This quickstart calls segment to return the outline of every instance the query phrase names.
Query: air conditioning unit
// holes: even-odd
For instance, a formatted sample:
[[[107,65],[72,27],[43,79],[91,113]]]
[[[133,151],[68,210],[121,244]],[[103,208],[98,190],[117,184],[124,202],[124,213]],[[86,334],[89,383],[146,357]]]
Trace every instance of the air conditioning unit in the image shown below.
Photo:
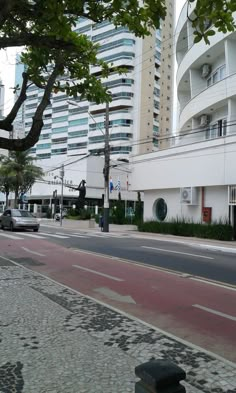
[[[198,190],[194,187],[185,187],[180,189],[180,200],[181,204],[196,205],[198,204],[197,191]]]
[[[206,78],[210,75],[211,71],[211,65],[209,64],[203,64],[201,68],[201,74],[202,78]]]
[[[200,116],[200,127],[204,127],[208,125],[210,121],[210,119],[209,115],[205,114],[204,114]]]

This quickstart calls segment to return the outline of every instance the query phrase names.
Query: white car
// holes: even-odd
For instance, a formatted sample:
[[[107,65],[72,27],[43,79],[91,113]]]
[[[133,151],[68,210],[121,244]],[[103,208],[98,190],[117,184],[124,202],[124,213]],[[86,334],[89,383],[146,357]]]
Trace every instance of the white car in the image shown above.
[[[12,232],[15,229],[31,229],[35,232],[38,232],[40,226],[39,222],[29,211],[17,209],[9,209],[5,210],[1,217],[1,229],[9,228]]]

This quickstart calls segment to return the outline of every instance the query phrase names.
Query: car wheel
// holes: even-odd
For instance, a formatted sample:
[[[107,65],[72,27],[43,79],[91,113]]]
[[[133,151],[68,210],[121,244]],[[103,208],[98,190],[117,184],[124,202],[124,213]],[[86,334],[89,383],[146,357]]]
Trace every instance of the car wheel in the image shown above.
[[[4,227],[1,223],[1,229],[4,230]]]
[[[12,231],[14,231],[14,227],[12,221],[10,224],[10,231],[14,232]]]
[[[39,228],[34,228],[33,230],[34,232],[38,232]]]

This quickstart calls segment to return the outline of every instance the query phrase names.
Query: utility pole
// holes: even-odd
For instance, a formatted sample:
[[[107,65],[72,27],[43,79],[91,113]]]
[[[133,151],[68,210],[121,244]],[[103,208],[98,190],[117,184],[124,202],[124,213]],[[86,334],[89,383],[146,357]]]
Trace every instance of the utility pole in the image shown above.
[[[61,185],[61,195],[60,206],[61,204],[60,209],[60,226],[62,226],[62,222],[63,216],[62,218],[63,208],[63,191],[64,175],[64,164],[62,164],[60,173]]]
[[[104,156],[105,154],[104,163],[104,171],[103,169],[104,177],[104,205],[103,226],[103,231],[105,232],[109,232],[109,176],[110,156],[109,133],[109,102],[106,103],[105,122],[105,137]]]

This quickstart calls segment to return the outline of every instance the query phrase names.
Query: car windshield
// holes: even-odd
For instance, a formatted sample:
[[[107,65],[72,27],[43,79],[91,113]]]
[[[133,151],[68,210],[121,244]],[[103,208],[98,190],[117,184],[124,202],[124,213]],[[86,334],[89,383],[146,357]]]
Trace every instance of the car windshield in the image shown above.
[[[31,213],[27,211],[21,210],[12,210],[12,216],[15,217],[33,217]]]

